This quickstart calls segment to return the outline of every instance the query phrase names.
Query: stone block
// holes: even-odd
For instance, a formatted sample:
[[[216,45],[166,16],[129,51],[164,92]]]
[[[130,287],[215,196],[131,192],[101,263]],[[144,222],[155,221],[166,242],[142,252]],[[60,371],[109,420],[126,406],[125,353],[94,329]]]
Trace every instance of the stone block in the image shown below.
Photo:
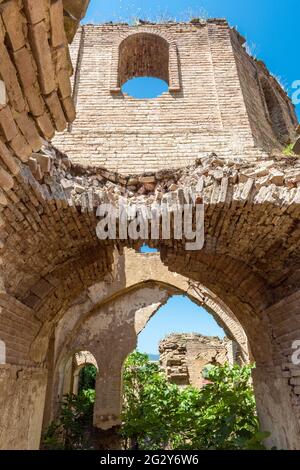
[[[17,0],[12,0],[0,4],[0,11],[12,48],[14,51],[19,49],[25,45],[25,38],[23,30],[23,19],[20,12]]]
[[[41,299],[45,298],[53,289],[53,286],[45,280],[43,279],[41,279],[31,290],[33,294],[34,294]]]
[[[8,203],[7,197],[6,196],[2,190],[0,190],[0,205],[2,206],[6,206]]]
[[[291,385],[299,386],[300,388],[300,377],[292,377],[290,381]]]
[[[32,155],[34,156],[35,160],[36,159],[40,166],[42,172],[45,173],[49,173],[51,168],[51,158],[48,156],[43,154],[37,153]]]
[[[34,151],[38,151],[41,147],[42,143],[40,136],[33,121],[28,115],[27,113],[22,113],[16,117],[16,121],[18,125],[18,126],[25,138],[28,143]]]
[[[77,31],[78,27],[78,21],[75,19],[69,16],[65,16],[64,19],[64,26],[69,44],[71,44],[72,41]]]
[[[26,48],[28,47],[24,47],[14,52],[14,57],[16,66],[21,80],[24,88],[30,87],[35,83],[37,79],[36,66],[33,59],[31,52]]]
[[[298,139],[294,145],[293,149],[294,153],[297,153],[295,154],[300,155],[300,138],[298,138]]]
[[[69,43],[71,43],[77,30],[80,21],[84,16],[87,10],[90,0],[63,0],[64,10],[69,14],[65,16],[65,28],[67,36]]]
[[[56,129],[61,132],[62,131],[66,128],[66,121],[61,105],[60,101],[56,92],[54,92],[44,98],[48,107],[52,117],[55,124]]]
[[[70,77],[73,73],[73,67],[70,56],[69,49],[67,46],[65,47],[61,47],[53,51],[53,58],[55,65],[56,69],[56,73],[63,69],[63,70],[67,70],[67,71]]]
[[[67,40],[64,25],[63,7],[62,0],[56,0],[51,3],[50,10],[51,35],[51,43],[53,47],[56,47],[67,44]]]
[[[63,107],[64,111],[66,117],[68,122],[70,122],[70,123],[74,121],[76,117],[76,112],[72,97],[66,97],[62,102]]]
[[[59,87],[60,94],[63,100],[64,99],[69,97],[72,95],[72,91],[69,73],[66,69],[61,69],[57,74],[58,83]]]
[[[12,177],[7,171],[0,167],[0,187],[4,189],[5,190],[10,190],[14,186],[14,182]]]
[[[65,11],[67,12],[73,17],[80,21],[84,16],[90,1],[91,0],[63,0],[63,6]]]
[[[28,144],[25,139],[23,135],[19,133],[18,135],[13,138],[10,142],[10,146],[15,153],[16,155],[21,161],[26,162],[28,161],[28,159],[32,152],[32,149]]]
[[[5,29],[1,15],[0,16],[0,42],[4,42],[5,35],[6,33]]]
[[[52,92],[56,87],[53,63],[52,60],[51,52],[48,40],[48,35],[45,23],[43,21],[35,25],[29,27],[31,42],[35,59],[37,64],[38,70],[38,77],[41,88],[44,94],[48,94]]]
[[[7,105],[7,100],[6,87],[4,81],[0,79],[0,110]]]
[[[37,166],[36,170],[34,174],[35,179],[39,181],[43,178],[43,173],[38,162],[37,161]]]
[[[38,0],[40,1],[32,0],[24,0],[24,8],[27,18],[32,25],[33,25],[40,22],[46,18],[46,12],[45,7],[44,0]]]
[[[268,180],[271,184],[275,184],[279,186],[282,186],[284,182],[284,173],[280,171],[273,169],[270,172],[270,174]]]
[[[36,159],[32,157],[30,157],[28,161],[28,165],[30,169],[30,171],[34,174],[37,170],[37,164],[38,164]]]
[[[17,135],[18,131],[17,127],[12,115],[11,110],[9,106],[4,107],[0,112],[0,129],[6,141],[10,141],[12,139]]]
[[[42,115],[36,118],[36,121],[39,128],[44,137],[49,140],[53,138],[55,133],[55,130],[51,120],[47,112],[45,111]]]
[[[20,169],[20,168],[17,162],[10,151],[4,143],[3,143],[0,138],[0,155],[1,159],[8,169],[13,175],[17,175],[19,173]]]

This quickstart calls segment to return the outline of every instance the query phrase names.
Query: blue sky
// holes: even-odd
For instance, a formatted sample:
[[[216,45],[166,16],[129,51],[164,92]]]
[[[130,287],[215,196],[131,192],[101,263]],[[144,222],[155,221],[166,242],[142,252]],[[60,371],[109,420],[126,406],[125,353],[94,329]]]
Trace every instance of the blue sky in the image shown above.
[[[184,296],[172,296],[169,300],[151,319],[144,330],[140,334],[138,340],[138,349],[142,352],[158,354],[158,342],[170,333],[180,333],[184,332],[193,333],[199,333],[210,336],[217,336],[224,337],[224,332],[217,324],[211,315],[204,309],[195,304]]]
[[[175,19],[179,21],[186,21],[193,17],[215,17],[226,18],[231,26],[235,26],[246,39],[250,49],[255,56],[265,62],[268,68],[280,81],[289,94],[293,94],[292,83],[300,79],[299,42],[298,38],[300,15],[300,0],[242,0],[169,0],[162,1],[156,0],[91,0],[90,5],[84,23],[121,22],[131,22],[136,18],[158,21],[162,19]],[[157,353],[157,347],[159,340],[169,333],[176,332],[196,332],[208,335],[217,335],[222,336],[223,332],[208,313],[183,296],[177,296],[170,299],[168,303],[152,318],[143,332],[139,336],[138,348],[142,351],[150,353]],[[166,90],[166,85],[155,79],[138,79],[133,82],[126,84],[123,90],[139,98],[156,96]],[[297,112],[300,119],[300,105],[297,105]]]
[[[300,0],[242,0],[183,0],[99,0],[92,0],[84,22],[98,23],[112,21],[126,21],[130,22],[135,18],[149,18],[153,20],[164,18],[173,18],[179,20],[188,20],[190,16],[222,17],[227,19],[232,26],[236,26],[241,34],[245,36],[251,49],[257,57],[263,60],[274,75],[280,78],[281,82],[290,94],[292,93],[292,83],[296,80],[300,80],[299,41],[298,37],[300,13]],[[300,104],[296,108],[300,119]],[[150,86],[149,93],[153,92]]]

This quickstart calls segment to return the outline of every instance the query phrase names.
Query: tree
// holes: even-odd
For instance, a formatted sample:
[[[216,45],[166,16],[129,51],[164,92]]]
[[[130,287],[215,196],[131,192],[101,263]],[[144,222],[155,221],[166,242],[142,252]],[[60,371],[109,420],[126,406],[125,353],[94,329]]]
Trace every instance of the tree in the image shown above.
[[[263,448],[262,441],[268,434],[259,432],[259,427],[256,411],[254,393],[250,382],[251,372],[251,366],[213,366],[206,373],[206,377],[210,383],[200,390],[190,387],[181,388],[175,385],[168,383],[164,375],[160,372],[157,364],[151,363],[146,355],[136,352],[129,356],[125,364],[124,373],[124,398],[122,435],[125,443],[125,448],[154,449],[257,449]]]
[[[97,369],[94,365],[90,364],[86,365],[80,370],[79,377],[78,392],[91,389],[95,389],[95,385],[97,373]]]
[[[42,448],[48,450],[71,450],[88,449],[91,447],[90,434],[92,427],[93,407],[95,399],[95,391],[91,389],[79,391],[78,395],[70,394],[65,395],[60,405],[59,412],[56,420],[51,423],[42,437]]]

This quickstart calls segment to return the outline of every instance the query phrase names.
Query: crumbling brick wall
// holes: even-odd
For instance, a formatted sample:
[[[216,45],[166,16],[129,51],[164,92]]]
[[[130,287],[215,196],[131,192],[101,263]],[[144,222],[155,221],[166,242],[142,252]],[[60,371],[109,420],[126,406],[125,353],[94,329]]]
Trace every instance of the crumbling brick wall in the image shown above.
[[[299,450],[299,381],[291,360],[291,343],[299,334],[299,246],[300,168],[299,159],[282,155],[282,149],[294,131],[295,115],[289,99],[261,63],[250,58],[244,51],[243,40],[222,20],[185,24],[147,25],[132,27],[125,25],[86,26],[77,35],[71,55],[76,70],[72,90],[70,83],[71,67],[67,42],[71,40],[87,4],[87,0],[0,0],[0,87],[7,92],[0,104],[0,187],[1,311],[0,340],[8,363],[2,367],[0,428],[10,432],[1,438],[1,446],[12,448],[37,448],[45,387],[39,375],[49,368],[48,383],[50,388],[55,327],[78,296],[101,280],[109,281],[115,247],[139,248],[136,241],[99,241],[96,234],[96,206],[110,199],[117,208],[120,195],[126,195],[131,204],[149,204],[154,201],[189,201],[188,188],[197,185],[200,200],[205,204],[205,246],[197,252],[187,253],[182,240],[155,240],[161,259],[168,269],[204,286],[213,293],[218,304],[229,309],[244,328],[256,366],[253,377],[259,413],[264,430],[273,432],[267,445]],[[169,44],[169,91],[156,100],[136,100],[120,93],[120,88],[130,63],[126,61],[120,77],[118,50],[124,52],[133,33],[144,39],[133,43],[145,46],[148,57],[153,58],[151,43],[145,44],[147,33],[158,36]],[[40,154],[41,144],[68,125],[68,131],[55,141],[70,158],[47,145]],[[149,73],[148,65],[138,60],[132,73]],[[79,118],[72,127],[75,116],[74,100]],[[159,71],[162,61],[156,61],[155,74]],[[119,364],[112,364],[116,374]]]
[[[206,383],[202,373],[206,366],[211,365],[223,365],[226,363],[232,364],[236,361],[235,354],[235,348],[233,342],[226,338],[223,340],[217,337],[210,337],[197,334],[186,334],[170,334],[159,343],[160,365],[170,382],[179,385],[191,385],[197,388],[201,388]]]
[[[263,64],[250,57],[243,46],[244,41],[236,31],[231,29],[225,20],[209,20],[198,24],[126,25],[86,25],[79,30],[71,47],[71,54],[75,72],[73,92],[76,104],[77,121],[69,127],[69,131],[55,138],[54,143],[75,162],[85,165],[104,165],[111,170],[119,170],[122,174],[143,171],[151,171],[172,166],[184,166],[210,151],[218,152],[223,156],[235,154],[245,156],[256,145],[267,151],[285,144],[295,135],[296,118],[293,105],[277,82],[269,73]],[[169,90],[156,99],[136,99],[122,93],[121,87],[127,80],[137,76],[150,76],[163,79],[169,84]],[[275,118],[280,114],[280,120]]]

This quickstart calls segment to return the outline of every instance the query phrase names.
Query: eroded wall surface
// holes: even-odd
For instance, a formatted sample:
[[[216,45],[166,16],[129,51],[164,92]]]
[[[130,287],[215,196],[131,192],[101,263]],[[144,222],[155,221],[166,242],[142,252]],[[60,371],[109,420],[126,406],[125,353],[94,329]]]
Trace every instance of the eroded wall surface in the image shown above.
[[[294,111],[286,95],[260,62],[256,62],[245,53],[242,39],[221,19],[196,24],[141,25],[135,28],[124,25],[87,26],[78,33],[71,53],[76,70],[72,89],[69,78],[72,73],[64,22],[72,21],[75,30],[87,5],[86,1],[0,1],[0,88],[7,93],[0,106],[0,211],[1,287],[0,340],[5,342],[6,363],[2,372],[4,401],[1,407],[1,433],[5,427],[11,432],[1,436],[1,446],[9,448],[38,448],[38,434],[43,407],[44,376],[40,377],[40,367],[53,368],[55,328],[78,297],[86,295],[86,290],[103,280],[108,284],[113,267],[115,247],[140,247],[136,241],[100,241],[96,234],[96,208],[102,202],[112,201],[117,208],[121,194],[132,203],[139,204],[175,200],[179,204],[190,203],[187,188],[197,185],[199,198],[205,205],[205,245],[201,251],[187,253],[183,241],[158,239],[154,242],[167,269],[209,289],[217,303],[229,309],[245,330],[257,368],[255,383],[260,418],[272,435],[268,444],[291,449],[300,448],[299,381],[292,359],[292,343],[299,338],[299,220],[300,214],[299,159],[283,155],[281,151],[291,137],[296,124]],[[137,48],[136,62],[131,70],[127,38],[138,32],[142,36],[128,40],[147,48],[148,56],[154,58],[152,43],[147,35],[156,35],[155,45],[169,43],[169,51],[164,47],[164,55],[169,54],[169,92],[155,101],[138,102],[120,93],[120,86],[130,74],[149,71]],[[60,153],[44,141],[67,127],[69,131],[55,141],[68,155]],[[163,60],[154,60],[156,72],[166,73]],[[121,70],[118,66],[118,47],[124,54]],[[108,380],[117,377],[118,362]],[[78,119],[72,128],[76,104]],[[70,41],[73,27],[66,30]],[[90,167],[97,163],[110,168]],[[47,389],[52,386],[49,373]],[[8,413],[16,417],[8,422]]]
[[[173,167],[183,167],[209,152],[219,153],[224,158],[229,155],[246,156],[247,151],[250,155],[255,145],[267,151],[289,141],[295,134],[296,119],[293,106],[285,93],[263,65],[250,57],[243,46],[244,40],[222,20],[209,20],[198,24],[130,25],[86,25],[79,30],[71,47],[71,54],[76,73],[73,87],[77,114],[76,122],[69,127],[69,131],[54,139],[55,145],[70,156],[73,162],[85,165],[98,165],[127,174]],[[169,91],[155,99],[136,99],[122,93],[121,86],[129,79],[146,75],[163,79],[168,82]],[[275,118],[280,113],[280,120]]]
[[[191,385],[197,388],[202,388],[206,381],[202,373],[206,366],[211,365],[224,365],[225,363],[232,364],[236,362],[235,351],[235,344],[226,338],[223,340],[217,337],[211,337],[194,334],[186,334],[170,334],[159,343],[160,361],[160,365],[170,382],[179,385]]]
[[[46,389],[47,373],[46,369],[7,365],[0,365],[0,407],[1,411],[0,416],[0,449],[30,450],[39,449],[41,433]]]

